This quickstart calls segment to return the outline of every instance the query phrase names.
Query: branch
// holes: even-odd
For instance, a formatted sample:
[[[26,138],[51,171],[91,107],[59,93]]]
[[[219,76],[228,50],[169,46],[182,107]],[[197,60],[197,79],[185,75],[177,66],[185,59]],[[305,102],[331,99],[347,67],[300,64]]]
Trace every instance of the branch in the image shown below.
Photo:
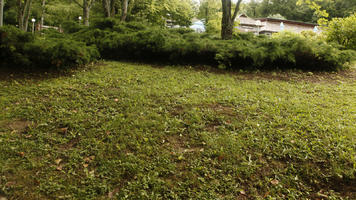
[[[240,5],[242,1],[243,0],[238,0],[238,2],[237,2],[233,17],[232,16],[232,21],[236,21],[235,20],[237,16],[238,10],[239,12]]]
[[[72,1],[82,8],[84,7],[76,0],[72,0]]]

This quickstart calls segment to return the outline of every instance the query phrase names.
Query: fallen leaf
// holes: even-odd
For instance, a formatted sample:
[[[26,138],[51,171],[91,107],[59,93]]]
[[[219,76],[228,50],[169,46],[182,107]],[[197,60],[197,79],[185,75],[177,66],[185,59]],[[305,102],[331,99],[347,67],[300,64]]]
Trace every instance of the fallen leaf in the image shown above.
[[[62,160],[63,159],[58,158],[60,159],[56,159],[55,162],[58,166],[61,162]]]
[[[83,167],[86,168],[88,167],[88,164],[83,164]]]
[[[279,181],[275,179],[271,181],[272,186],[273,185],[275,185],[279,184]]]
[[[60,128],[58,131],[59,133],[66,134],[68,130],[68,128],[66,127],[64,128]]]
[[[265,199],[267,197],[267,195],[268,197],[270,192],[266,192],[264,196]]]
[[[62,171],[63,167],[62,165],[61,165],[57,167],[56,170],[61,171]]]

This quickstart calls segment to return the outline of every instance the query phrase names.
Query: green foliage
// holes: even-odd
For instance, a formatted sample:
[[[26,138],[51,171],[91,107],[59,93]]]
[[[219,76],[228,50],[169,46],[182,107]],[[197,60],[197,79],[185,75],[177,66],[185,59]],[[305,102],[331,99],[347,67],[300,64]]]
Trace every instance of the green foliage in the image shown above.
[[[356,1],[352,0],[286,0],[264,0],[260,1],[252,0],[242,6],[242,13],[244,13],[251,17],[267,17],[280,14],[282,18],[283,17],[289,20],[293,20],[309,22],[317,22],[321,18],[325,20],[329,20],[336,17],[346,17],[350,15],[356,11]],[[299,5],[296,3],[299,2]]]
[[[12,68],[25,69],[32,68],[36,69],[41,68],[47,68],[62,69],[86,64],[98,58],[99,54],[95,46],[88,46],[82,42],[75,41],[67,37],[65,38],[57,34],[51,34],[47,35],[52,37],[45,38],[36,38],[30,33],[23,32],[12,26],[6,26],[0,29],[1,42],[0,50],[1,48],[0,60],[1,66],[11,66]]]
[[[105,30],[106,29],[113,29],[116,24],[118,19],[108,18],[99,18],[101,19],[94,20],[91,26],[94,28]]]
[[[130,21],[144,21],[151,24],[157,25],[161,25],[161,26],[165,25],[167,19],[172,21],[174,25],[188,26],[191,24],[191,20],[194,14],[192,1],[188,0],[136,0],[133,7],[131,12]]]
[[[343,45],[345,48],[350,49],[356,50],[356,13],[354,13],[354,14],[348,17],[344,18],[335,18],[329,22],[328,26],[326,29],[325,33],[328,41],[332,42],[336,42],[339,44]]]
[[[353,58],[353,52],[341,50],[325,42],[317,37],[307,37],[290,33],[285,33],[277,34],[271,38],[261,36],[257,37],[252,34],[235,34],[234,39],[227,41],[213,39],[206,35],[193,33],[185,29],[173,29],[169,30],[158,27],[145,26],[131,23],[111,23],[105,30],[95,29],[85,29],[73,35],[75,39],[85,42],[89,45],[96,45],[98,48],[103,58],[116,60],[127,59],[176,64],[207,64],[226,68],[239,69],[294,69],[328,71],[343,69]],[[110,30],[110,26],[114,28]]]
[[[79,22],[71,21],[66,21],[62,23],[62,27],[64,32],[67,33],[75,33],[81,30],[81,29],[85,29],[86,28],[85,26],[81,26],[81,25],[77,23]]]

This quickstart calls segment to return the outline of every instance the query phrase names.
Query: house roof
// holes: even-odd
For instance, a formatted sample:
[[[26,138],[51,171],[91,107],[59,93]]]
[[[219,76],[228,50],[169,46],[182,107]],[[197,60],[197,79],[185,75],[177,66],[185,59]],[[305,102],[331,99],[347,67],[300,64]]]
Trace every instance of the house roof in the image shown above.
[[[290,20],[279,19],[273,18],[259,18],[255,20],[259,20],[263,22],[266,21],[281,22],[291,24],[303,25],[308,26],[318,26],[318,24],[313,23],[305,22]]]
[[[301,25],[308,26],[318,26],[318,24],[305,22],[291,20],[287,20],[274,18],[256,18],[256,19],[249,17],[245,14],[242,14],[238,16],[238,20],[239,19],[241,25],[256,25],[256,20],[260,20],[262,22],[270,21],[273,22],[281,22],[291,24]]]
[[[247,16],[248,15],[242,14],[238,16],[239,22],[240,20],[240,25],[250,25],[255,26],[256,24],[256,20]]]

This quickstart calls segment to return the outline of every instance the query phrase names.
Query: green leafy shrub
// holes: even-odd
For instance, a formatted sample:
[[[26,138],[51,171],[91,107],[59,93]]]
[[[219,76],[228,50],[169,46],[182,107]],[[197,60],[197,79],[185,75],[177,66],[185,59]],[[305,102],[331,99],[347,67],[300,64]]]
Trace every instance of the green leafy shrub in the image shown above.
[[[100,56],[96,46],[87,46],[85,43],[66,38],[56,37],[35,38],[32,34],[23,32],[14,27],[8,26],[0,28],[1,42],[1,47],[0,62],[1,66],[9,66],[20,69],[31,68],[35,69],[42,68],[54,68],[61,69],[85,64],[95,60]]]
[[[26,56],[22,56],[24,55],[24,48],[25,44],[34,42],[34,38],[32,34],[24,32],[20,30],[14,26],[5,26],[0,28],[0,60],[1,66],[6,66],[11,64],[18,65],[26,65],[26,66],[30,64],[30,62]]]
[[[84,43],[75,41],[68,39],[63,39],[59,40],[55,39],[49,39],[45,40],[38,40],[25,46],[25,52],[26,56],[28,56],[32,63],[36,63],[37,67],[41,67],[45,68],[49,66],[53,68],[61,69],[70,67],[74,66],[83,65],[95,60],[99,57],[99,53],[95,46],[86,46]]]
[[[62,26],[64,32],[67,33],[75,33],[81,30],[82,29],[86,29],[86,27],[84,26],[82,26],[75,22],[71,21],[67,21],[63,23]]]
[[[344,67],[344,64],[349,62],[354,58],[355,52],[341,50],[324,41],[313,38],[306,38],[301,35],[286,32],[275,35],[271,38],[255,37],[246,39],[238,38],[238,40],[229,41],[224,47],[219,49],[216,58],[222,68],[251,69],[265,69],[269,70],[274,69],[297,69],[313,71],[329,71],[338,70]]]
[[[335,18],[331,21],[330,21],[328,26],[326,29],[325,33],[328,41],[337,42],[337,43],[342,45],[348,49],[351,49],[356,50],[356,13],[354,13],[354,14],[348,17],[344,18]]]
[[[101,30],[108,29],[113,29],[116,24],[117,24],[117,20],[112,18],[105,18],[101,19],[98,19],[93,21],[92,26],[93,28],[98,29],[103,29]]]
[[[117,23],[112,30],[89,29],[80,31],[73,36],[77,40],[85,42],[89,45],[95,44],[98,48],[103,58],[108,59],[131,59],[144,61],[165,62],[172,64],[206,64],[234,69],[291,69],[314,70],[321,70],[328,71],[341,69],[344,65],[352,60],[354,53],[351,51],[344,51],[327,43],[316,37],[311,38],[287,32],[274,35],[272,38],[264,37],[256,37],[251,34],[236,34],[235,39],[227,41],[216,39],[203,34],[197,34],[185,29],[164,29],[160,27],[150,27],[129,23]]]
[[[192,33],[194,32],[194,30],[189,28],[172,28],[174,29],[169,29],[170,32],[174,34],[175,33],[183,34]]]

